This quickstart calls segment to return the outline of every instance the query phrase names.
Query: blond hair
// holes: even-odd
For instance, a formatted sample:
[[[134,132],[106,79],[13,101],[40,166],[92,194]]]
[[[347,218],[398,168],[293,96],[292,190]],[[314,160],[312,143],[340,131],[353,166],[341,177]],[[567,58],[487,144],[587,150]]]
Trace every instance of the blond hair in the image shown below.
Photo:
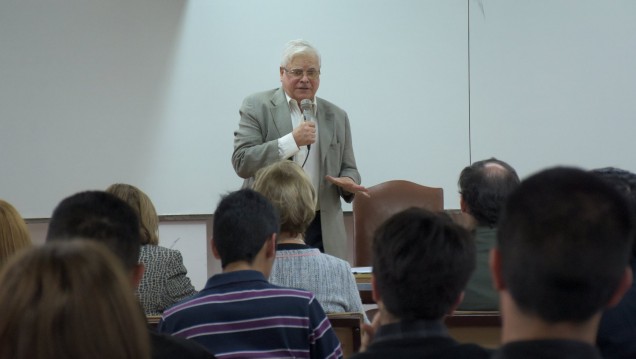
[[[101,243],[85,240],[73,240],[60,242],[50,242],[23,252],[9,260],[0,273],[0,301],[3,311],[0,327],[0,359],[41,359],[58,358],[129,359],[150,358],[150,346],[148,332],[143,314],[120,261]]]
[[[15,208],[9,203],[3,200],[0,200],[0,269],[8,258],[18,251],[32,246],[32,242],[26,223]]]
[[[106,192],[110,193],[123,200],[131,206],[136,213],[140,221],[141,241],[143,245],[148,244],[155,245],[159,245],[158,228],[159,220],[153,203],[147,195],[137,187],[127,184],[118,183],[110,186],[106,189]]]
[[[307,228],[315,216],[316,198],[316,192],[310,180],[301,167],[295,163],[287,160],[282,160],[259,170],[256,174],[254,183],[252,188],[263,195],[270,200],[279,212],[281,224],[281,232],[287,232],[293,235],[304,234]]]

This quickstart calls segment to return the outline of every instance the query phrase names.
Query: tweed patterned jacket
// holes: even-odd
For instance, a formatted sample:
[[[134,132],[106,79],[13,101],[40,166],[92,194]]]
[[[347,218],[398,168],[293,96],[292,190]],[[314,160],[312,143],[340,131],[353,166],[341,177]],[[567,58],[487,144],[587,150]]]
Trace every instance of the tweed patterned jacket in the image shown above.
[[[146,315],[159,315],[167,308],[184,299],[197,293],[190,280],[187,275],[187,270],[184,265],[182,256],[179,251],[156,245],[142,245],[139,262],[145,266],[145,271],[138,289],[138,295]]]
[[[326,313],[353,312],[363,313],[366,322],[366,316],[351,268],[348,262],[333,256],[322,253],[317,249],[303,246],[307,249],[282,249],[286,248],[295,248],[292,246],[278,245],[274,263],[269,280],[273,284],[281,286],[302,289],[313,292]]]

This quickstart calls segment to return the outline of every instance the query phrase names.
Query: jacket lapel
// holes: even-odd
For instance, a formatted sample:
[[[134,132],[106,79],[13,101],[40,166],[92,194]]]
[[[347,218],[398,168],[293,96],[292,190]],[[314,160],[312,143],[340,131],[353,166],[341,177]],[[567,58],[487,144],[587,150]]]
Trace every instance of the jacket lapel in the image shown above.
[[[275,126],[278,131],[278,137],[281,137],[291,132],[292,132],[293,128],[291,122],[291,116],[284,91],[281,87],[274,94],[270,100],[271,104],[271,115]]]
[[[325,165],[326,156],[329,150],[330,144],[332,143],[334,134],[334,115],[330,108],[322,101],[318,98],[317,103],[318,108],[317,115],[317,119],[319,126],[319,143],[321,163],[321,172],[325,170]]]

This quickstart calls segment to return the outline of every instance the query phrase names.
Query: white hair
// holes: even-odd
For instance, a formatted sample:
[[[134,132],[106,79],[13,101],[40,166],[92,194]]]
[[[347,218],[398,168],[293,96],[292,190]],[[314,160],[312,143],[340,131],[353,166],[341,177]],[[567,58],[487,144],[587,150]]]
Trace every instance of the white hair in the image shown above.
[[[283,52],[281,63],[281,67],[285,67],[298,55],[306,55],[314,57],[318,60],[318,65],[320,68],[321,62],[321,58],[319,53],[317,49],[311,45],[308,41],[300,39],[292,40],[287,43]]]

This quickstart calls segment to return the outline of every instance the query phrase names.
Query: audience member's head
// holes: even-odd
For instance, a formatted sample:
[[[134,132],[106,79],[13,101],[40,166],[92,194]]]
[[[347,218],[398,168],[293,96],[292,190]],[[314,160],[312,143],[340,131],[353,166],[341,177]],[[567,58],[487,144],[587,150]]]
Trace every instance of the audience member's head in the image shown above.
[[[139,218],[141,231],[141,243],[144,244],[159,245],[158,231],[159,221],[154,205],[148,196],[138,188],[131,185],[118,183],[110,186],[105,191],[114,195],[123,200],[131,206]]]
[[[101,244],[88,241],[74,240],[66,242],[50,243],[21,253],[9,261],[0,273],[0,304],[4,310],[0,322],[0,359],[91,358],[100,359],[125,358],[134,359],[150,357],[150,350],[145,322],[138,303],[119,262],[108,249]]]
[[[3,200],[0,200],[0,269],[10,256],[12,256],[18,251],[32,246],[30,235],[26,224],[16,209],[9,203]]]
[[[625,170],[613,167],[607,167],[596,169],[590,171],[599,175],[627,197],[632,207],[636,210],[636,174]],[[632,256],[636,259],[636,243],[632,250]]]
[[[439,320],[454,309],[462,298],[462,293],[475,267],[475,245],[468,232],[446,216],[432,213],[420,208],[411,208],[394,215],[381,225],[376,232],[373,241],[373,260],[374,296],[393,317],[403,320],[423,319],[430,320]]]
[[[213,225],[213,250],[220,257],[223,269],[231,263],[240,262],[252,264],[267,242],[271,240],[275,250],[275,238],[279,231],[279,217],[273,205],[262,195],[250,189],[243,189],[229,194],[220,201],[214,214]]]
[[[495,227],[498,221],[501,210],[508,196],[519,184],[520,180],[515,170],[510,165],[503,161],[493,158],[485,160],[478,161],[467,167],[462,170],[458,183],[461,196],[461,206],[463,211],[472,215],[480,226],[484,226]]]
[[[133,209],[126,203],[112,194],[100,191],[87,191],[75,194],[65,199],[54,209],[49,225],[46,241],[67,240],[78,238],[84,238],[101,242],[114,252],[117,257],[121,259],[126,269],[132,271],[137,268],[141,243],[138,218]]]
[[[628,197],[636,207],[636,174],[629,171],[614,167],[606,167],[602,168],[594,169],[591,172],[598,174],[613,185],[618,190],[628,196]]]
[[[266,197],[275,206],[279,213],[281,222],[280,227],[280,232],[292,235],[304,234],[315,215],[316,199],[316,194],[309,178],[298,164],[286,160],[280,161],[261,169],[256,173],[255,180],[252,188]]]
[[[493,252],[493,276],[497,287],[506,292],[518,310],[526,316],[538,318],[547,323],[567,322],[574,323],[585,323],[605,307],[616,304],[631,282],[631,277],[626,270],[634,233],[633,211],[624,197],[605,181],[595,175],[581,170],[569,168],[553,168],[534,175],[522,182],[519,188],[510,195],[498,227],[498,249]]]

